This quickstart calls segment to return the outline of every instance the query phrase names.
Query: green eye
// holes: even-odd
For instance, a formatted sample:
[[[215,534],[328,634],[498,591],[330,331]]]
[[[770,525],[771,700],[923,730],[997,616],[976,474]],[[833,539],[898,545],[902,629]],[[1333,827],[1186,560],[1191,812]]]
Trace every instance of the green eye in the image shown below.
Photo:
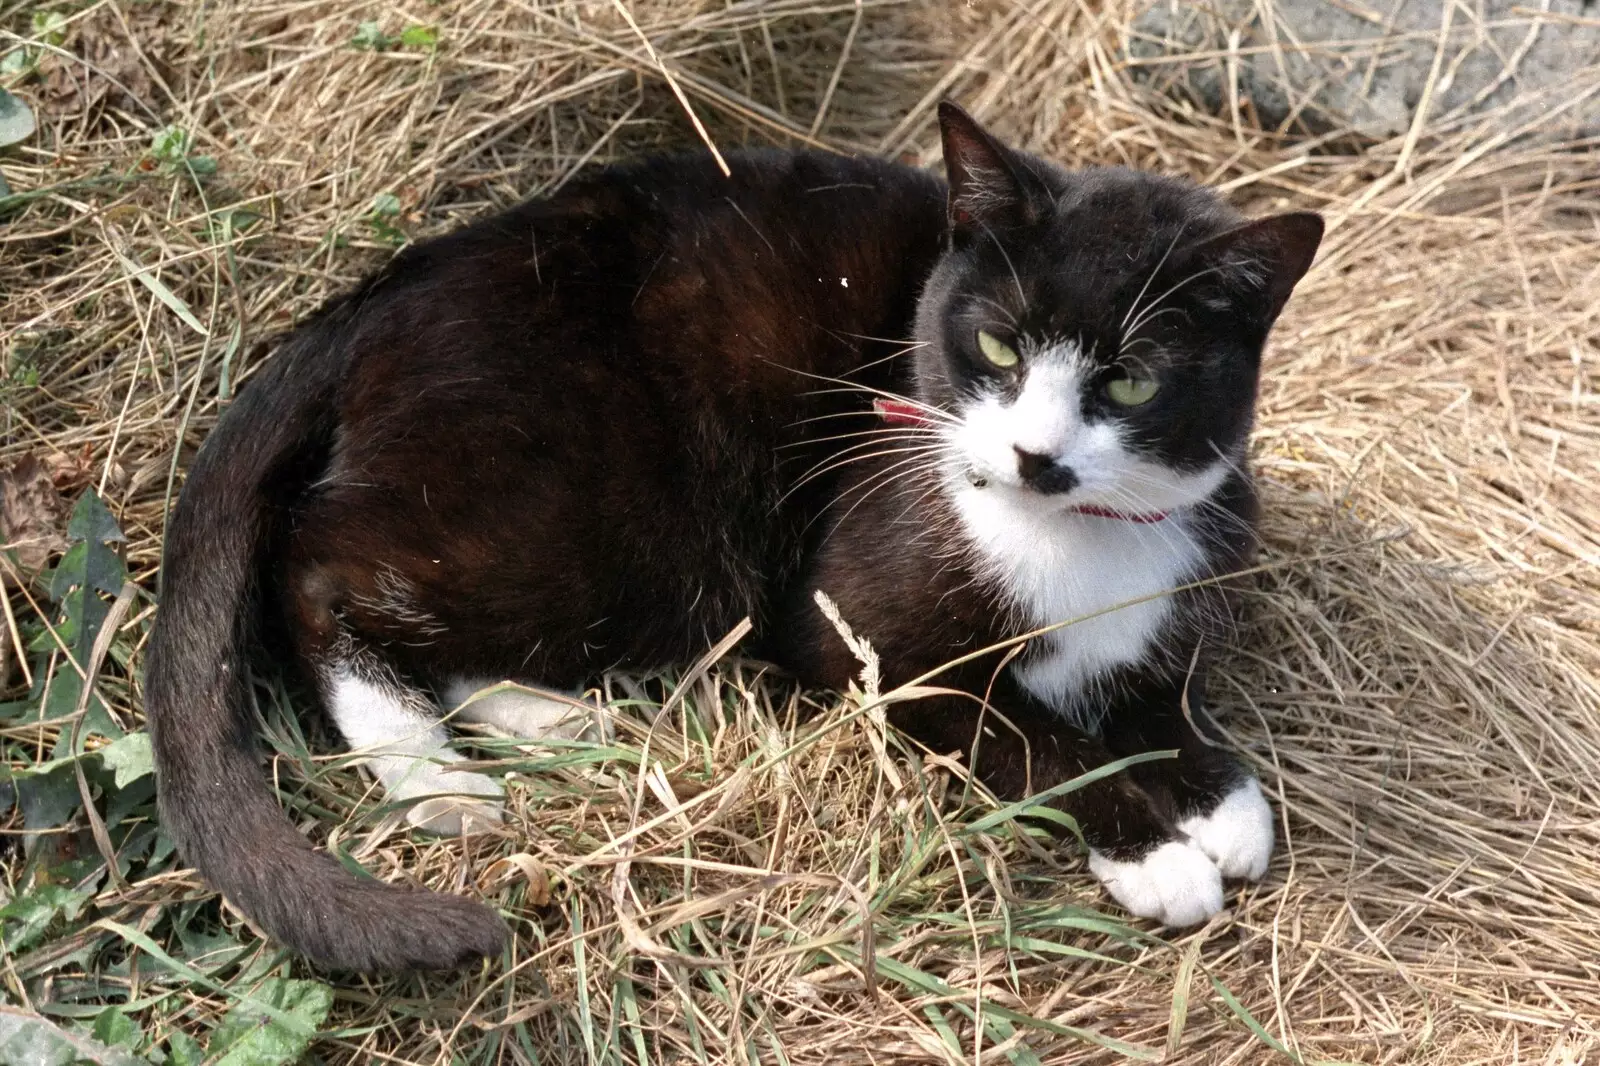
[[[1149,378],[1127,377],[1110,381],[1106,388],[1107,394],[1111,400],[1120,405],[1131,407],[1143,405],[1151,400],[1159,390],[1159,384],[1154,380]]]
[[[1014,349],[987,332],[979,330],[977,336],[979,347],[986,359],[997,368],[1014,368],[1019,362],[1019,356]]]

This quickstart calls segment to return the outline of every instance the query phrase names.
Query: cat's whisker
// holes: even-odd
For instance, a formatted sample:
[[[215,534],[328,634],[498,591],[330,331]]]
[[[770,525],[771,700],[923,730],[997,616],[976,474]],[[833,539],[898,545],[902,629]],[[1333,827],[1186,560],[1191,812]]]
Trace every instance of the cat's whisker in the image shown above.
[[[1151,285],[1167,261],[1186,228],[1186,224],[1180,227],[1165,251],[1147,277],[1140,291],[1130,305],[1119,327],[1119,331],[1125,336],[1128,332],[1127,323],[1139,308],[1140,304]]]
[[[975,299],[996,309],[1005,318],[1007,325],[1014,327],[1018,324],[1015,313],[995,299],[975,293]]]
[[[883,338],[847,333],[826,329],[828,335],[843,339],[862,340],[877,343],[900,345],[897,349],[880,358],[855,366],[851,372],[855,373],[876,367],[892,360],[912,353],[924,347],[928,346],[929,342],[915,340]]]
[[[821,459],[801,475],[802,482],[835,468],[835,464],[858,461],[879,454],[898,454],[910,451],[939,451],[945,446],[939,441],[888,441],[870,440],[859,442],[833,452]]]
[[[812,416],[785,424],[785,428],[794,428],[822,421],[849,417],[881,419],[881,414],[869,408],[833,412]],[[803,395],[820,395],[820,393],[811,392]],[[843,390],[828,390],[832,391],[845,391]]]
[[[835,506],[847,498],[851,493],[859,491],[876,481],[886,478],[893,481],[906,473],[904,468],[913,464],[919,464],[914,468],[919,471],[928,470],[936,470],[948,464],[954,456],[930,449],[925,451],[922,455],[911,455],[886,466],[843,488],[830,506]]]
[[[1167,298],[1183,287],[1205,276],[1222,272],[1223,268],[1219,266],[1211,266],[1195,272],[1187,276],[1172,286],[1153,301],[1150,306],[1150,310],[1139,316],[1132,325],[1123,330],[1125,335],[1136,333],[1150,318],[1151,313],[1162,305]]]
[[[811,390],[802,395],[819,396],[850,392],[859,392],[906,405],[936,420],[942,420],[953,425],[961,425],[961,420],[949,412],[911,397],[868,386],[859,385],[840,379],[807,373],[803,375],[840,386],[832,389]]]
[[[895,474],[895,469],[914,461],[903,460],[871,477],[837,497],[829,510],[841,503],[848,494],[876,481],[838,520],[830,531],[828,536],[837,531],[862,504],[883,487],[929,471],[937,470],[941,464],[937,461],[914,467],[910,470]]]
[[[1203,512],[1211,519],[1226,527],[1226,531],[1237,532],[1250,532],[1253,528],[1248,521],[1235,514],[1213,496],[1208,496],[1185,505]],[[1114,486],[1107,491],[1120,494],[1131,504],[1129,511],[1140,512],[1154,510],[1147,502],[1128,489],[1120,486]],[[1134,482],[1134,487],[1143,484],[1158,488],[1167,487],[1158,477],[1133,471],[1124,471],[1124,479]]]
[[[785,424],[785,428],[795,428],[817,422],[849,417],[866,417],[882,421],[883,417],[882,412],[870,409],[864,409],[829,413],[810,417]],[[936,409],[919,411],[930,416],[927,420],[931,423],[941,420],[932,416],[936,412],[944,416],[943,421],[953,428],[961,425],[961,420],[945,412],[941,412]],[[850,391],[854,390],[836,389],[810,392],[803,395],[811,396]],[[912,428],[907,424],[902,422],[899,428]],[[912,406],[912,401],[906,400],[908,406]]]
[[[1155,378],[1152,367],[1146,360],[1139,356],[1130,354],[1125,350],[1119,352],[1117,358],[1118,365],[1125,366],[1137,376],[1141,376]]]
[[[941,436],[935,429],[900,425],[878,427],[825,437],[809,438],[776,446],[781,450],[786,450],[824,443],[864,437],[874,437],[880,439],[912,439]]]
[[[917,427],[885,426],[878,428],[835,435],[831,437],[801,442],[786,447],[795,447],[827,441],[852,440],[856,442],[834,450],[818,462],[825,462],[832,458],[881,443],[896,444],[949,445],[948,437],[937,429]]]
[[[865,491],[864,499],[879,487],[897,480],[894,466],[869,476],[841,491],[829,504],[826,508],[820,510],[806,524],[805,528],[809,529],[816,521],[826,516],[854,493]],[[846,512],[829,530],[828,537],[838,530],[850,512]],[[917,470],[937,468],[938,463],[932,463]],[[907,463],[913,460],[902,460],[897,466]],[[850,509],[851,513],[859,505],[859,501]]]
[[[846,331],[835,330],[827,327],[823,327],[828,334],[837,338],[845,338],[885,344],[902,344],[907,345],[906,351],[925,346],[929,342],[910,340],[905,338],[883,337]]]
[[[852,464],[874,459],[906,454],[916,457],[939,451],[939,446],[926,445],[915,447],[888,449],[842,458],[837,458],[820,469],[810,472],[787,490],[774,506],[779,507],[804,486],[831,472]]]
[[[900,447],[882,448],[876,451],[866,450],[875,447],[880,442],[863,442],[828,456],[803,473],[795,485],[791,487],[790,492],[841,466],[875,457],[919,451],[938,451],[941,446],[937,444],[913,444]]]
[[[1141,330],[1151,323],[1156,322],[1164,315],[1181,315],[1184,309],[1174,306],[1158,307],[1134,323],[1135,330]],[[1130,344],[1155,344],[1155,339],[1143,336],[1129,340],[1125,332],[1123,336],[1123,350]]]
[[[987,224],[980,222],[981,227],[986,235],[1000,252],[1006,263],[1009,270],[1018,295],[1020,306],[1027,306],[1027,296],[1014,263],[1004,245],[998,238]]]

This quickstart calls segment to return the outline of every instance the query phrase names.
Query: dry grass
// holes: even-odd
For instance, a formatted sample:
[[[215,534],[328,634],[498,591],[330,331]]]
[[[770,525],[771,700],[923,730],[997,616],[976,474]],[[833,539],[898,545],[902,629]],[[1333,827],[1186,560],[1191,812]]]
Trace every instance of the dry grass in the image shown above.
[[[1333,223],[1321,256],[1276,333],[1263,387],[1255,460],[1265,488],[1267,549],[1251,629],[1216,684],[1238,738],[1280,804],[1283,841],[1269,876],[1204,929],[1163,944],[1114,918],[1074,857],[986,807],[844,700],[800,733],[788,724],[797,698],[734,662],[644,688],[619,678],[603,694],[623,710],[616,743],[534,751],[484,741],[521,783],[504,836],[446,843],[405,835],[320,735],[309,744],[279,700],[266,714],[286,799],[304,823],[379,874],[487,896],[508,911],[520,933],[512,964],[449,979],[342,981],[313,1051],[321,1062],[1092,1062],[1121,1057],[1106,1040],[1179,1063],[1245,1062],[1281,1058],[1240,1019],[1247,1012],[1290,1054],[1311,1061],[1575,1064],[1600,1055],[1600,413],[1593,373],[1600,342],[1600,185],[1588,147],[1523,140],[1494,116],[1370,145],[1330,136],[1311,142],[1254,128],[1247,103],[1215,118],[1148,95],[1119,62],[1122,7],[1012,0],[963,5],[635,0],[630,9],[718,143],[803,140],[932,160],[931,103],[948,90],[1026,145],[1070,162],[1128,162],[1219,183],[1251,210],[1311,205]],[[613,3],[115,3],[82,7],[24,92],[41,108],[44,129],[0,164],[13,193],[0,226],[0,326],[5,332],[3,465],[30,454],[51,460],[64,489],[100,486],[127,533],[133,576],[152,590],[170,481],[269,335],[381,260],[393,227],[420,236],[553,185],[582,164],[695,137],[670,90]],[[124,1004],[151,1042],[205,1033],[268,976],[314,976],[214,909],[198,882],[142,837],[139,854],[76,919],[0,961],[8,996],[58,1017],[90,1018],[106,1004]],[[152,609],[136,601],[100,685],[115,717],[138,724],[137,654]],[[57,833],[6,860],[8,893],[35,889],[45,856],[96,855],[86,833]],[[437,26],[439,46],[358,51],[349,40],[362,20]],[[15,769],[47,757],[64,724],[11,717],[0,728]],[[170,123],[218,166],[207,180],[141,158]],[[21,629],[37,628],[36,589],[9,598]],[[134,827],[149,817],[148,799],[115,813]],[[670,713],[644,726],[663,691],[678,693]],[[25,30],[29,11],[11,4],[0,26]],[[1572,90],[1594,91],[1600,72],[1582,71]]]

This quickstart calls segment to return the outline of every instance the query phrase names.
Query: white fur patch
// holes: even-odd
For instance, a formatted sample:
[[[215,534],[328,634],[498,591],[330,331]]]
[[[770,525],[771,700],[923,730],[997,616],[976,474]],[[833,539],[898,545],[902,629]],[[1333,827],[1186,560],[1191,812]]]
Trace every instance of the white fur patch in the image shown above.
[[[1199,472],[1185,473],[1145,460],[1126,447],[1115,424],[1084,421],[1082,393],[1089,368],[1075,345],[1065,344],[1029,351],[1023,387],[1013,403],[991,394],[961,412],[962,424],[949,438],[961,460],[948,473],[949,495],[976,552],[979,571],[1018,608],[1028,629],[1082,619],[1045,637],[1047,648],[1032,653],[1018,669],[1019,681],[1038,698],[1086,724],[1092,724],[1096,681],[1114,668],[1140,662],[1172,610],[1169,591],[1198,576],[1206,554],[1182,508],[1209,498],[1225,480],[1228,467],[1221,459]],[[1047,456],[1076,475],[1079,484],[1069,493],[1042,494],[1024,486],[1018,466],[1018,450]],[[1078,513],[1085,504],[1136,515],[1170,511],[1167,519],[1146,524]]]
[[[503,788],[497,780],[475,772],[450,770],[449,764],[465,760],[448,746],[449,737],[423,694],[379,683],[343,666],[326,672],[322,678],[327,705],[337,727],[355,752],[378,779],[390,801],[413,804],[406,816],[411,825],[433,832],[452,836],[501,822]]]
[[[1124,862],[1112,859],[1096,851],[1090,851],[1089,866],[1117,902],[1135,916],[1154,919],[1169,927],[1180,927],[1199,924],[1222,910],[1223,904],[1221,876],[1212,861],[1196,847],[1183,842],[1171,841],[1159,846],[1141,860]]]
[[[1179,822],[1178,829],[1215,863],[1224,877],[1258,880],[1265,874],[1273,851],[1275,837],[1273,812],[1256,779],[1251,778],[1223,798],[1216,808],[1206,815],[1189,817]]]
[[[456,678],[446,685],[442,694],[448,705],[457,709],[454,716],[461,721],[487,725],[514,737],[535,740],[548,737],[577,739],[594,731],[596,710],[569,696],[558,692],[504,682]]]
[[[1095,696],[1094,681],[1112,669],[1141,661],[1172,610],[1170,597],[1164,595],[1197,571],[1204,553],[1180,514],[1151,525],[1043,509],[1036,494],[993,485],[979,490],[963,483],[954,487],[954,501],[967,532],[979,551],[980,568],[1022,612],[1029,628],[1082,619],[1040,638],[1045,644],[1016,668],[1018,680],[1041,701],[1087,723],[1095,713],[1084,701]]]

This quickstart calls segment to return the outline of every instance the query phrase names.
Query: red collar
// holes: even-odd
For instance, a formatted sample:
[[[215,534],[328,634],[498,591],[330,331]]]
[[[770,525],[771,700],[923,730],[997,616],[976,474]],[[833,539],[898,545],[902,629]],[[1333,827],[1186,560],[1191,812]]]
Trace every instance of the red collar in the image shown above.
[[[1090,504],[1084,504],[1071,508],[1075,513],[1109,519],[1113,519],[1131,522],[1139,524],[1153,524],[1163,521],[1169,517],[1169,512],[1127,513],[1100,507]]]
[[[899,425],[922,426],[929,424],[930,420],[924,413],[920,405],[909,401],[889,398],[879,398],[874,401],[874,411],[887,423]],[[1170,512],[1126,513],[1090,504],[1085,504],[1070,508],[1073,512],[1089,516],[1133,522],[1139,524],[1153,524],[1167,519]]]

